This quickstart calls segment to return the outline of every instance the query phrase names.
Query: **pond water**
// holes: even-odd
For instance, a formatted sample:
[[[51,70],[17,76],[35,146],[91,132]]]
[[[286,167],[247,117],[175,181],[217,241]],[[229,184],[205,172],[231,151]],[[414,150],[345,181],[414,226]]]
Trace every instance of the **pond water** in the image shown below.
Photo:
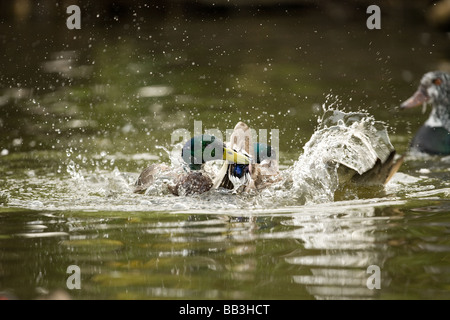
[[[30,299],[63,289],[74,299],[450,299],[450,158],[408,155],[402,168],[383,191],[365,191],[330,201],[299,201],[286,195],[281,201],[265,201],[265,195],[236,195],[219,192],[191,197],[174,197],[160,188],[142,195],[133,193],[133,185],[142,169],[153,163],[170,163],[170,153],[180,141],[172,141],[173,133],[182,128],[194,133],[194,121],[201,121],[204,129],[217,129],[224,133],[241,120],[255,128],[280,130],[279,153],[281,170],[289,169],[299,158],[305,145],[315,131],[324,108],[331,106],[349,112],[365,111],[386,124],[393,146],[404,155],[414,133],[428,117],[419,110],[398,111],[399,104],[413,94],[424,72],[447,66],[450,54],[449,37],[405,16],[385,15],[381,30],[367,30],[364,16],[344,23],[323,17],[320,13],[279,13],[275,15],[151,19],[138,16],[133,20],[71,31],[52,22],[0,23],[0,153],[0,292],[21,299]],[[69,290],[66,285],[71,264],[80,267],[81,289]],[[368,289],[369,266],[379,267],[381,288]]]

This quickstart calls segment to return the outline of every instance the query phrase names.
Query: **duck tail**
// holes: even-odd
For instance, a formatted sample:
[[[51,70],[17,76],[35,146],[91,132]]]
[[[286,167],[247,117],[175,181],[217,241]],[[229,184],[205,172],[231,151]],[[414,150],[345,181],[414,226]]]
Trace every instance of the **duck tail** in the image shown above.
[[[379,158],[374,167],[370,170],[361,175],[357,174],[352,178],[352,182],[357,184],[370,185],[386,185],[398,171],[402,165],[404,161],[405,157],[403,156],[397,159],[396,156],[396,151],[392,151],[387,160],[383,164]]]
[[[384,183],[385,184],[387,184],[392,178],[399,170],[403,163],[404,163],[405,157],[403,154],[399,159],[395,160],[396,151],[395,153],[395,151],[390,155],[393,156],[392,164],[390,165],[387,177]]]

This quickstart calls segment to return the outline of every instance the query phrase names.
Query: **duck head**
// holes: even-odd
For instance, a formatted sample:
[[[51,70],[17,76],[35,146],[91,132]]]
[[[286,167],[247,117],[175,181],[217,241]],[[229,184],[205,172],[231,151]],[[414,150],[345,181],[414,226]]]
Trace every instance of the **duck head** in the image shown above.
[[[432,127],[444,127],[448,130],[450,130],[450,75],[447,73],[439,71],[433,71],[425,74],[422,78],[419,87],[412,97],[411,97],[400,105],[402,109],[406,109],[415,107],[426,104],[430,104],[433,106],[433,110],[429,120],[429,124],[433,124]]]
[[[182,150],[182,155],[183,159],[189,166],[191,170],[200,170],[203,164],[209,161],[218,160],[225,160],[230,163],[245,165],[251,164],[251,160],[250,156],[238,152],[232,149],[226,147],[224,143],[212,135],[202,134],[204,135],[195,136],[185,143]]]

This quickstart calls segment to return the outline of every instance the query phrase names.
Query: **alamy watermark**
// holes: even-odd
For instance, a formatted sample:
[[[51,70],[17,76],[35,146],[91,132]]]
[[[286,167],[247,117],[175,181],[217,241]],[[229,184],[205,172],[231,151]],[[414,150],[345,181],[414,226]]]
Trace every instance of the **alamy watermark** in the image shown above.
[[[371,14],[367,20],[366,25],[369,30],[377,29],[381,29],[381,10],[379,6],[375,5],[371,5],[367,8],[366,12],[367,14]]]
[[[270,129],[270,144],[268,141],[269,131],[266,129],[260,129],[257,131],[254,129],[245,130],[239,129],[227,129],[225,135],[218,129],[207,129],[203,130],[203,125],[202,121],[194,121],[194,133],[184,128],[175,130],[171,135],[171,145],[175,145],[180,142],[184,143],[193,137],[205,134],[215,137],[216,141],[226,142],[231,140],[232,135],[237,135],[245,141],[239,140],[248,145],[250,154],[256,151],[253,147],[255,143],[270,145],[271,148],[258,148],[260,154],[253,154],[254,157],[276,160],[279,161],[279,129]],[[194,158],[195,164],[200,164],[204,161],[216,160],[223,159],[223,144],[219,143],[215,143],[208,146],[203,152],[203,157]],[[194,145],[194,150],[201,150],[202,146],[200,145]],[[189,163],[189,155],[183,155],[185,161]],[[274,153],[267,154],[273,150]],[[243,150],[235,150],[239,152]]]
[[[81,29],[81,10],[79,6],[75,5],[72,5],[66,8],[68,9],[66,10],[67,14],[70,14],[66,21],[66,25],[69,30],[77,29]]]
[[[372,265],[367,268],[367,274],[371,274],[368,278],[366,282],[366,284],[367,288],[371,290],[376,289],[381,289],[381,270],[379,266],[375,265]]]
[[[67,7],[66,13],[71,15],[66,19],[66,25],[69,30],[81,29],[81,10],[79,6],[75,5],[71,5]],[[369,30],[377,29],[381,29],[381,10],[379,6],[375,5],[371,5],[367,8],[366,13],[370,15],[366,21],[366,25]]]
[[[66,285],[69,290],[75,290],[73,289],[81,290],[81,270],[79,266],[75,265],[71,265],[67,267],[66,273],[71,275],[66,279]],[[371,275],[367,279],[366,284],[367,288],[371,290],[375,289],[380,290],[381,288],[381,268],[377,265],[371,265],[367,268],[366,273]]]
[[[67,267],[66,273],[70,274],[66,281],[66,285],[69,290],[77,289],[81,289],[81,270],[79,266],[75,265],[71,265]]]

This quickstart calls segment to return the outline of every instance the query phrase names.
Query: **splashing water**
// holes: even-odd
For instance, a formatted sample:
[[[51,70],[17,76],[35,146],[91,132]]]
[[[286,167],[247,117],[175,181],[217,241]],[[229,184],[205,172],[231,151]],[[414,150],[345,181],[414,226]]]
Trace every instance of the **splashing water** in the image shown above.
[[[292,167],[288,169],[285,178],[289,185],[290,196],[302,204],[332,202],[335,194],[341,182],[338,173],[339,166],[343,165],[361,174],[371,169],[378,159],[385,161],[394,149],[389,139],[386,128],[383,123],[375,121],[370,115],[363,113],[348,113],[329,109],[319,121],[319,126],[308,143],[304,146],[304,152]]]
[[[384,125],[366,113],[347,113],[329,108],[320,119],[318,127],[295,163],[281,172],[282,180],[259,192],[233,194],[232,190],[212,190],[202,195],[175,197],[168,190],[168,185],[173,184],[176,177],[186,172],[187,168],[181,157],[181,144],[173,146],[172,150],[157,146],[169,156],[169,165],[162,164],[167,168],[154,175],[154,182],[146,191],[144,195],[132,193],[138,173],[121,172],[117,167],[117,162],[105,162],[115,168],[107,170],[104,160],[111,157],[104,154],[90,163],[95,167],[90,172],[87,161],[79,162],[77,156],[74,160],[69,156],[66,171],[71,178],[41,177],[39,181],[27,180],[30,185],[40,184],[41,194],[24,193],[19,190],[10,192],[10,206],[27,207],[28,199],[42,203],[41,208],[62,209],[146,211],[185,210],[214,209],[218,210],[276,208],[312,204],[328,203],[334,201],[335,193],[340,184],[339,167],[343,165],[359,173],[363,173],[372,168],[378,158],[385,162],[393,148]],[[217,175],[221,165],[219,161],[207,163],[204,172],[212,178]],[[127,157],[121,154],[120,161],[132,161],[134,156]],[[155,157],[148,154],[147,158]]]
[[[259,193],[241,194],[235,197],[230,195],[226,201],[223,195],[228,195],[232,192],[221,190],[213,190],[209,194],[198,196],[198,199],[217,204],[221,199],[227,208],[232,204],[239,207],[276,207],[282,205],[295,205],[314,204],[332,202],[341,181],[338,172],[339,167],[343,165],[361,174],[371,169],[378,159],[385,161],[394,149],[389,139],[386,126],[366,113],[347,113],[329,108],[319,120],[319,126],[309,141],[304,147],[304,151],[293,165],[282,172],[282,180]],[[155,176],[155,183],[147,190],[146,195],[161,195],[161,190],[170,180],[167,173]],[[179,166],[183,166],[181,156],[175,152],[170,153],[166,150],[169,154],[171,162],[171,174],[175,175],[182,173]],[[206,174],[213,177],[217,174],[219,166],[215,163],[208,163],[205,167]]]

